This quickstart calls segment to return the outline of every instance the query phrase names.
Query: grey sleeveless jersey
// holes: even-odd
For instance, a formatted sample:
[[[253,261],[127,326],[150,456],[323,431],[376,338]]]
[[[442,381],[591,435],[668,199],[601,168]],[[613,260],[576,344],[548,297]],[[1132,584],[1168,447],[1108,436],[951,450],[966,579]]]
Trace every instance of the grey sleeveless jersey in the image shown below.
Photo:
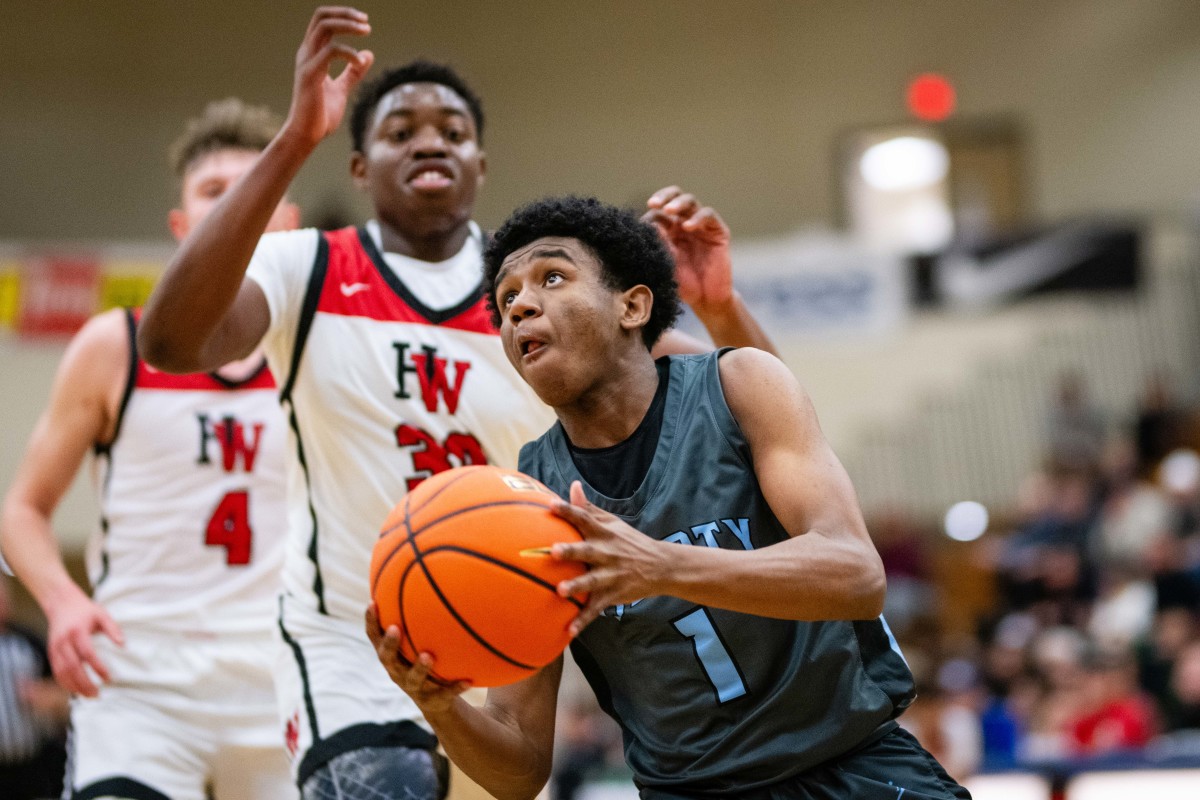
[[[640,785],[724,797],[777,782],[856,747],[906,707],[914,696],[911,675],[882,618],[864,621],[802,622],[774,619],[700,606],[674,597],[656,596],[608,609],[572,643],[572,652],[603,707],[622,726],[626,759]],[[724,398],[718,374],[719,353],[672,357],[661,435],[647,476],[631,498],[612,499],[591,490],[573,464],[561,424],[523,448],[518,466],[565,498],[573,480],[582,480],[589,499],[653,538],[689,546],[744,550],[768,547],[788,537],[759,490],[748,446]]]

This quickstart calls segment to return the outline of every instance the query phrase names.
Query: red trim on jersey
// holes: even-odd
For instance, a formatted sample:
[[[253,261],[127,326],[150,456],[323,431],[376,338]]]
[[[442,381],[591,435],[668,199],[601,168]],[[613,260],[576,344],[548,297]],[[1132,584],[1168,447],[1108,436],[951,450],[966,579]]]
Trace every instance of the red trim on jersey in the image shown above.
[[[255,373],[243,382],[239,382],[220,378],[211,373],[195,373],[179,375],[160,371],[150,366],[139,356],[137,362],[137,372],[134,383],[134,388],[205,391],[221,391],[275,389],[276,385],[273,375],[264,363]],[[130,309],[135,323],[140,322],[141,307]],[[136,349],[136,340],[130,344]]]
[[[362,246],[357,228],[351,227],[323,233],[329,245],[328,270],[317,307],[318,312],[332,315],[362,317],[380,321],[433,325],[479,333],[496,334],[485,301],[482,297],[460,314],[441,322],[434,322],[402,299],[380,273],[380,269]]]
[[[270,370],[264,367],[244,383],[224,382],[207,373],[195,373],[180,375],[163,372],[156,369],[139,359],[135,384],[136,388],[179,390],[226,391],[276,389],[276,384]]]

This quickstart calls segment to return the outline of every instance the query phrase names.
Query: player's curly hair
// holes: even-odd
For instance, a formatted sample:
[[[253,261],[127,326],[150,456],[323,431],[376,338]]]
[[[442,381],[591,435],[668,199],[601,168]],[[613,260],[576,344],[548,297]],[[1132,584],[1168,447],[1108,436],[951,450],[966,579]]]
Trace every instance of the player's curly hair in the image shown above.
[[[576,239],[589,248],[602,265],[604,283],[619,292],[640,284],[647,286],[653,294],[651,317],[641,332],[646,348],[651,348],[679,316],[680,304],[673,260],[658,232],[631,212],[603,203],[595,198],[567,196],[546,198],[527,204],[514,211],[495,234],[484,254],[484,288],[493,323],[499,328],[501,319],[495,294],[497,276],[504,259],[514,251],[540,238],[557,236]]]
[[[237,98],[232,97],[209,103],[200,115],[187,121],[183,132],[170,146],[168,156],[173,173],[180,179],[200,158],[219,150],[236,149],[260,152],[266,148],[281,126],[281,119],[266,107],[249,105]]]
[[[448,65],[418,59],[397,67],[390,68],[374,78],[363,83],[356,94],[350,117],[350,127],[353,149],[358,152],[363,152],[364,141],[371,116],[381,98],[397,86],[414,83],[433,83],[446,86],[460,96],[466,104],[475,124],[477,140],[482,144],[484,125],[484,116],[481,99],[455,70]]]

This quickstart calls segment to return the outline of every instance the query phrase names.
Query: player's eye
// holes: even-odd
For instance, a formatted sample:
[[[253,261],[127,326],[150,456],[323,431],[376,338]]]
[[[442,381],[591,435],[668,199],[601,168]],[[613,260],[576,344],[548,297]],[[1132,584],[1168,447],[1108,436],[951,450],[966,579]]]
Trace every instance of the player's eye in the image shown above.
[[[517,293],[513,291],[508,291],[501,295],[501,306],[505,308],[511,305],[515,298]]]
[[[391,132],[389,136],[392,140],[399,142],[404,142],[411,138],[411,132],[406,129],[398,129]]]
[[[464,135],[463,131],[456,129],[449,129],[445,131],[444,136],[446,140],[452,143],[459,143],[464,140]]]
[[[547,275],[545,281],[546,285],[555,285],[565,280],[564,276],[558,272],[552,272]]]

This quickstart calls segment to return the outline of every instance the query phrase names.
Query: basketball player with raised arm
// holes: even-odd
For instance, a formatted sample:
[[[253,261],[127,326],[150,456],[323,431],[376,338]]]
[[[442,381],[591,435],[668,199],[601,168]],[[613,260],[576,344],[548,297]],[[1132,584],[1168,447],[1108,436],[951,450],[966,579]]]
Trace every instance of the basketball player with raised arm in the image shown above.
[[[141,359],[135,341],[137,313],[119,308],[92,318],[72,340],[59,367],[48,406],[39,421],[4,505],[0,540],[5,558],[48,617],[50,658],[56,679],[72,693],[70,754],[64,796],[76,800],[113,797],[134,800],[241,800],[294,797],[273,688],[275,618],[286,525],[284,470],[285,427],[274,382],[260,352],[207,373],[174,376],[154,370]],[[170,231],[181,241],[255,161],[280,126],[270,112],[230,99],[210,104],[174,144],[171,157],[181,182],[180,206],[169,213]],[[67,575],[51,526],[51,516],[90,448],[94,452],[101,519],[88,553],[91,598]],[[297,207],[282,199],[270,212],[267,230],[290,230],[298,225]]]
[[[434,738],[413,702],[390,682],[361,626],[368,599],[367,568],[380,524],[407,490],[434,473],[462,464],[491,463],[513,467],[521,445],[547,428],[554,417],[508,365],[482,295],[481,265],[484,237],[471,214],[486,171],[482,104],[467,84],[448,67],[418,61],[386,71],[361,87],[349,112],[353,182],[369,196],[376,217],[361,227],[327,233],[305,230],[260,237],[271,210],[315,147],[340,124],[354,88],[374,61],[369,51],[355,51],[336,37],[366,35],[370,29],[365,13],[328,7],[316,10],[297,54],[291,110],[285,125],[257,164],[180,250],[148,304],[139,339],[151,363],[172,371],[192,371],[244,355],[261,342],[282,385],[290,421],[289,535],[279,622],[287,652],[278,683],[284,715],[298,733],[294,766],[303,797],[433,798],[445,790]],[[673,187],[651,198],[652,212],[696,287],[693,308],[721,343],[765,342],[729,284],[728,231],[711,210]],[[334,61],[347,64],[335,78],[329,74]],[[692,344],[672,333],[675,348]]]
[[[565,498],[555,509],[581,531],[584,542],[554,545],[549,557],[582,561],[590,570],[558,585],[562,596],[590,595],[572,626],[572,653],[603,707],[622,727],[627,761],[645,800],[707,798],[831,800],[845,798],[944,800],[969,796],[895,720],[913,698],[913,679],[881,615],[885,588],[883,566],[866,531],[850,480],[822,435],[808,396],[780,360],[753,347],[655,359],[651,349],[679,312],[671,259],[652,229],[625,212],[585,198],[543,200],[516,211],[497,233],[485,255],[485,283],[506,352],[516,370],[556,412],[559,423],[521,451],[519,468]],[[409,665],[397,653],[401,632],[394,625],[383,635],[372,608],[366,625],[392,678],[416,700],[452,760],[497,798],[532,798],[549,777],[562,660],[513,685],[489,690],[484,707],[470,706],[458,696],[464,685],[442,686],[428,679],[435,662],[428,652]]]

